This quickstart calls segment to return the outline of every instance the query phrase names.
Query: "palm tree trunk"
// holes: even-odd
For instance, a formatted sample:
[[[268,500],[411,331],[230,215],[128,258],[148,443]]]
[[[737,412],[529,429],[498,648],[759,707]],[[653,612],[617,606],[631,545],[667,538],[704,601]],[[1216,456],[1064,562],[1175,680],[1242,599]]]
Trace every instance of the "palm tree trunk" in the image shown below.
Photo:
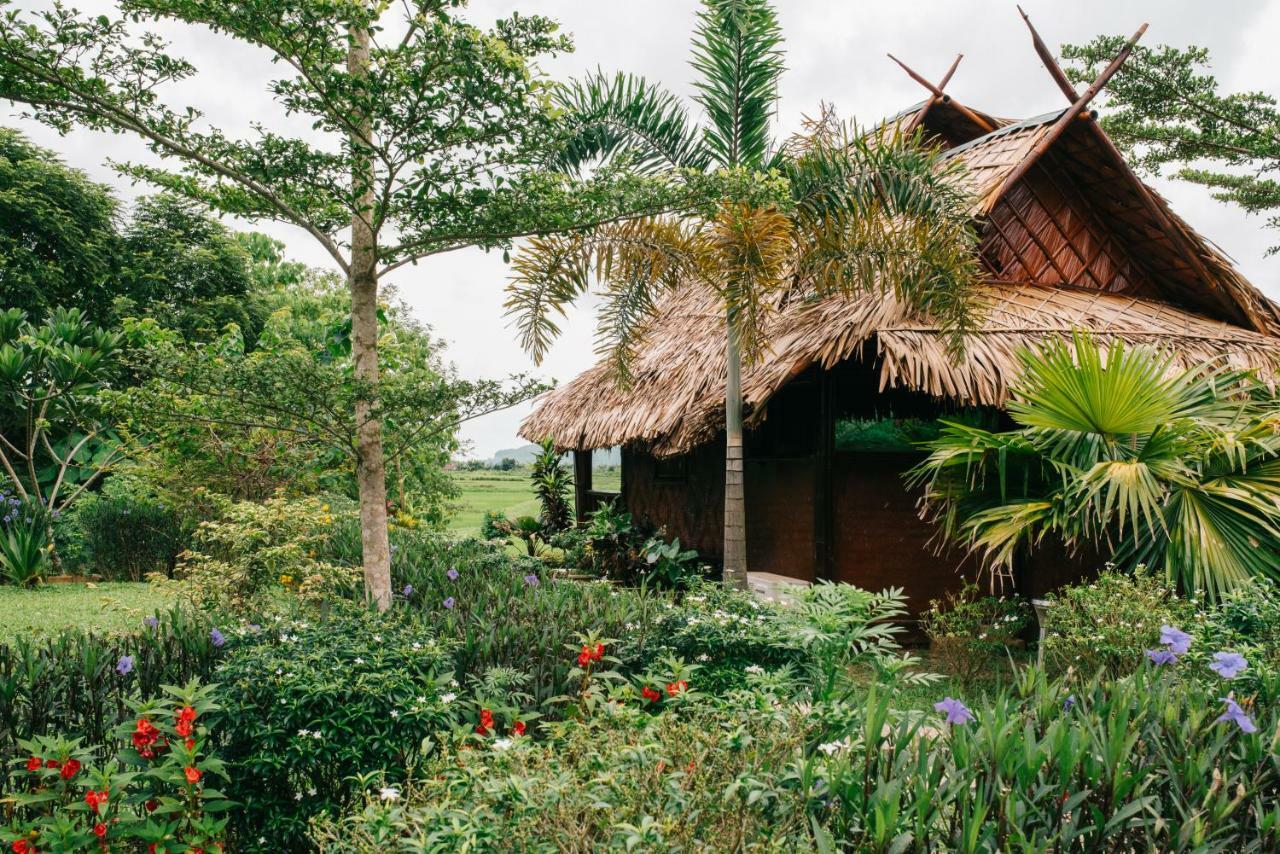
[[[725,501],[723,578],[727,584],[743,589],[747,587],[746,523],[745,505],[741,375],[741,356],[735,331],[730,320],[727,325],[726,427]]]
[[[385,463],[376,391],[379,379],[377,297],[378,290],[376,236],[373,230],[376,173],[372,155],[357,159],[352,177],[353,188],[358,200],[352,220],[351,257],[349,276],[352,310],[351,340],[356,379],[363,389],[355,406],[357,475],[360,510],[363,566],[366,596],[383,612],[392,604]],[[358,79],[368,75],[370,34],[365,26],[352,27],[348,64],[349,72]],[[352,150],[367,152],[372,130],[371,122],[365,118],[359,121],[359,132],[352,132]]]

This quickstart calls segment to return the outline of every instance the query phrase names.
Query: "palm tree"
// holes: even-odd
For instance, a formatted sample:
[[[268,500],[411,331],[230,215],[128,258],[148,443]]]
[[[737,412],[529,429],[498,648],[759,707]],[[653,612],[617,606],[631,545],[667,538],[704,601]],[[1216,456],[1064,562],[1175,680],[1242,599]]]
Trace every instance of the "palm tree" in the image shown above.
[[[1127,570],[1142,565],[1162,571],[1184,590],[1202,591],[1211,599],[1253,577],[1280,579],[1280,400],[1252,376],[1211,364],[1184,371],[1173,370],[1168,357],[1155,349],[1112,343],[1104,356],[1089,336],[1078,332],[1071,343],[1059,340],[1022,355],[1022,374],[1007,410],[1019,427],[1002,433],[950,423],[912,478],[926,484],[926,501],[942,521],[944,532],[978,552],[991,573],[1008,573],[1018,551],[1052,534],[1073,549],[1086,545],[1114,550],[1116,563]]]
[[[559,330],[553,315],[587,292],[593,277],[604,292],[596,346],[613,361],[620,382],[627,382],[629,364],[663,293],[691,284],[710,288],[720,299],[726,334],[724,575],[727,581],[746,586],[746,550],[741,371],[767,350],[764,328],[782,295],[798,291],[819,296],[874,288],[889,291],[961,332],[969,322],[967,290],[978,276],[966,201],[955,181],[957,167],[915,140],[884,134],[868,136],[836,121],[828,109],[799,136],[777,146],[770,133],[783,66],[779,25],[768,0],[705,0],[693,42],[692,66],[698,73],[696,101],[706,122],[694,127],[679,99],[641,78],[596,74],[562,89],[556,96],[570,134],[556,168],[568,171],[608,168],[665,176],[688,189],[686,209],[531,240],[516,257],[507,306],[518,326],[524,346],[538,362]]]

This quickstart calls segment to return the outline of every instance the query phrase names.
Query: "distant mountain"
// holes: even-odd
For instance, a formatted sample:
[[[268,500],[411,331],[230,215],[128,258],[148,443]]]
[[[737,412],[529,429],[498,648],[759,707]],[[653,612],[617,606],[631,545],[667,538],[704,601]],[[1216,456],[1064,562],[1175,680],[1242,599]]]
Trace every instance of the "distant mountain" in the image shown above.
[[[490,465],[497,465],[504,459],[510,458],[522,465],[531,463],[540,451],[540,447],[536,444],[528,444],[520,447],[500,450],[488,461]],[[593,462],[596,467],[620,465],[620,450],[616,448],[596,450],[593,456]]]

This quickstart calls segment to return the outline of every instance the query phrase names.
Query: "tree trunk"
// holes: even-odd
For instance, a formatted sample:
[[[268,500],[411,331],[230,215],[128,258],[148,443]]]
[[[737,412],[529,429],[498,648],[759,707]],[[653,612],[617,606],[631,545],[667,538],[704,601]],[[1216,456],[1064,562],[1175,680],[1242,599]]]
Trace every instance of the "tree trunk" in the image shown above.
[[[377,347],[378,329],[376,236],[372,227],[375,202],[375,166],[371,155],[357,159],[352,176],[352,191],[357,200],[356,211],[352,218],[351,259],[349,277],[352,311],[351,345],[356,380],[362,389],[355,406],[357,471],[364,575],[366,598],[384,612],[392,603],[385,464],[377,393],[379,374]],[[352,27],[348,64],[349,71],[354,78],[360,79],[368,75],[370,35],[366,27]],[[370,119],[364,118],[358,122],[359,132],[350,135],[353,152],[368,152],[367,140],[373,135]]]
[[[724,548],[723,578],[727,584],[743,589],[747,588],[746,518],[744,480],[741,373],[741,356],[735,331],[730,320],[727,330],[726,427]]]

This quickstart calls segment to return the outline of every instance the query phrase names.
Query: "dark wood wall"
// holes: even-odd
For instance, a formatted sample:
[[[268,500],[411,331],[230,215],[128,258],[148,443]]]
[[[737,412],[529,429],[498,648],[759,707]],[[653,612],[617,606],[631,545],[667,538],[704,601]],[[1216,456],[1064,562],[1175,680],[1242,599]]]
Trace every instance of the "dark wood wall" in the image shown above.
[[[846,416],[872,417],[888,413],[929,417],[941,414],[937,403],[917,393],[878,393],[874,371],[859,362],[848,362],[827,373],[814,372],[800,377],[776,395],[762,424],[748,433],[746,447],[748,562],[752,571],[770,572],[805,580],[830,579],[870,589],[904,588],[911,612],[918,613],[976,571],[975,564],[954,547],[939,553],[935,526],[918,518],[918,493],[907,489],[902,475],[923,457],[922,453],[835,452],[832,441],[834,419]],[[724,443],[722,438],[675,457],[659,459],[638,448],[623,448],[622,502],[640,523],[661,527],[714,564],[722,559]],[[1100,566],[1095,557],[1071,558],[1061,549],[1045,548],[1018,568],[1018,590],[1032,596],[1077,579]]]

